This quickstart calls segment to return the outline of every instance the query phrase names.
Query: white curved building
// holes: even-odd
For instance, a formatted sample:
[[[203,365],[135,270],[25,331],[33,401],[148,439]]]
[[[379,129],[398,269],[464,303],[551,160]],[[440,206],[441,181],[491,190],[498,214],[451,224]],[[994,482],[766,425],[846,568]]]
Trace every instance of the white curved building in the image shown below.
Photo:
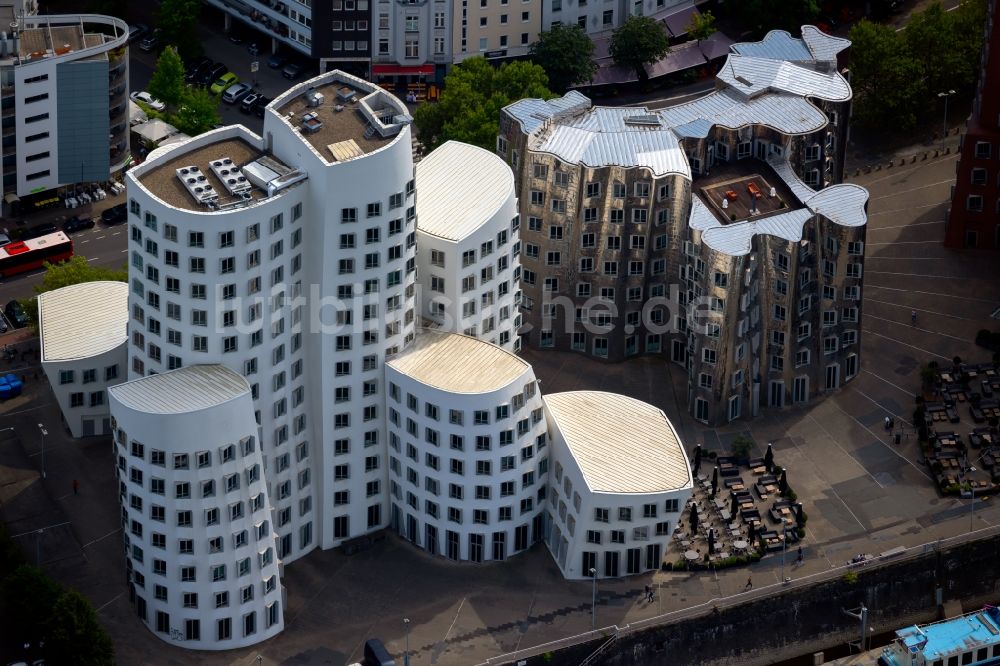
[[[124,380],[127,367],[128,351],[128,284],[115,281],[97,281],[72,285],[40,294],[37,298],[42,365],[61,411],[66,426],[74,437],[112,434],[111,421],[106,389]]]
[[[400,351],[414,330],[416,217],[410,131],[405,106],[382,89],[337,71],[298,84],[269,104],[262,139],[239,125],[220,129],[158,152],[129,172],[132,343],[131,370],[133,377],[199,363],[222,363],[249,379],[275,501],[279,556],[288,563],[320,544],[327,548],[386,524],[385,468],[380,365],[385,355]]]
[[[222,365],[197,365],[133,380],[108,389],[114,415],[116,456],[127,564],[137,616],[162,640],[180,641],[184,647],[211,650],[245,647],[269,638],[283,630],[282,589],[262,452],[259,444],[249,384],[245,378]]]
[[[668,542],[682,510],[693,489],[691,470],[678,434],[663,412],[650,404],[622,395],[595,391],[580,391],[551,394],[543,398],[552,444],[553,471],[549,501],[548,546],[566,579],[590,578],[592,568],[598,577],[620,577],[659,568]]]
[[[519,349],[520,342],[516,332],[520,324],[518,309],[520,264],[519,221],[513,174],[501,158],[485,149],[450,140],[435,150],[416,166],[416,184],[421,195],[417,203],[419,252],[418,261],[421,289],[421,317],[449,331],[479,337],[513,352]]]
[[[471,337],[433,330],[421,330],[414,345],[386,363],[387,402],[393,526],[407,539],[431,553],[457,560],[481,561],[502,560],[525,549],[542,537],[549,451],[541,396],[531,366],[506,350]]]

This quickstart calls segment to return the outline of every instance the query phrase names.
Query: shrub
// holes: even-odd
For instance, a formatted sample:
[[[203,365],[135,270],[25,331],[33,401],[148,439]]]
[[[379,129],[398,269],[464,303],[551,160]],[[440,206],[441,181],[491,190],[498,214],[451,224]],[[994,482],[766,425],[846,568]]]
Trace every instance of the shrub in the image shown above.
[[[843,576],[843,581],[849,584],[853,584],[857,583],[858,579],[858,573],[855,571],[847,571]]]
[[[748,458],[750,453],[753,449],[754,445],[754,441],[750,438],[741,434],[735,438],[731,446],[732,452],[735,457],[739,459],[744,459]]]

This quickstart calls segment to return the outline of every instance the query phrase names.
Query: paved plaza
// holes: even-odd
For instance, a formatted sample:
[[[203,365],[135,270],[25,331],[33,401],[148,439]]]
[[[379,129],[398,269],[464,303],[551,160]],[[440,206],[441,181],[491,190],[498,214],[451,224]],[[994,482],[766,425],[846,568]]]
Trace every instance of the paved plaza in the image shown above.
[[[1000,513],[990,500],[970,514],[968,501],[940,497],[933,486],[910,426],[921,365],[934,358],[943,364],[956,355],[973,362],[989,360],[990,354],[972,343],[978,329],[1000,327],[989,315],[1000,306],[1000,274],[994,254],[945,250],[940,243],[956,157],[947,155],[874,172],[849,179],[871,189],[866,253],[861,374],[843,389],[809,407],[788,409],[723,428],[708,429],[687,417],[684,369],[650,356],[607,366],[570,353],[526,352],[546,393],[578,389],[601,389],[623,393],[659,405],[674,422],[689,452],[697,444],[721,453],[738,434],[748,434],[762,447],[770,441],[809,517],[804,563],[785,572],[795,578],[841,566],[854,555],[922,544],[1000,522]],[[221,653],[194,653],[160,641],[137,621],[127,598],[111,443],[103,438],[73,443],[57,426],[60,414],[31,354],[9,366],[26,377],[26,395],[0,405],[0,509],[13,535],[60,580],[80,588],[93,602],[114,640],[120,664],[254,664],[259,653],[263,664],[348,664],[360,659],[365,638],[380,636],[395,655],[402,655],[406,641],[403,618],[410,618],[411,664],[477,664],[493,656],[588,631],[591,627],[591,584],[564,582],[543,546],[499,564],[458,564],[427,556],[391,535],[370,550],[348,557],[337,551],[315,552],[286,568],[286,632],[257,648]],[[769,556],[757,564],[716,573],[663,572],[598,583],[597,627],[622,625],[743,592],[748,573],[757,588],[778,582],[781,556]],[[896,446],[881,425],[888,414],[910,433]],[[37,423],[47,424],[44,481],[39,478],[42,439]],[[964,409],[954,429],[965,436],[975,425]],[[642,600],[647,583],[658,590],[652,603]],[[80,495],[73,495],[73,479],[80,482]]]

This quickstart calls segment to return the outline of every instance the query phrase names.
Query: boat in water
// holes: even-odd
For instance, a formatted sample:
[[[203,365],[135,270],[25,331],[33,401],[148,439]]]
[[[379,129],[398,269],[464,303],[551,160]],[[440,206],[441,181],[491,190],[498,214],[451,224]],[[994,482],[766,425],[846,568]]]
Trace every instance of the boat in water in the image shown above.
[[[913,625],[896,631],[896,637],[881,653],[878,662],[881,666],[983,666],[1000,664],[1000,608],[987,606],[980,610],[950,619],[924,625]]]

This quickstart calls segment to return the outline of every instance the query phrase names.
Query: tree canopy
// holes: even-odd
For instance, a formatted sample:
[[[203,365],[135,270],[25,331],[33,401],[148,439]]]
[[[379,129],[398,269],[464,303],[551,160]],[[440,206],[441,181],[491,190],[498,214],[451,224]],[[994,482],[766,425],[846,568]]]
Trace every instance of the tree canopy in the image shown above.
[[[709,37],[716,32],[715,21],[715,17],[709,9],[703,12],[692,14],[691,19],[686,28],[688,36],[699,42]]]
[[[653,63],[664,57],[670,51],[668,38],[663,26],[657,21],[649,17],[632,15],[624,23],[613,32],[610,44],[610,53],[615,63],[621,66],[632,67],[641,81],[645,81],[648,77],[645,66]]]
[[[550,30],[541,32],[537,40],[531,47],[531,59],[543,68],[548,75],[549,87],[561,94],[574,84],[585,83],[589,81],[597,70],[597,66],[593,59],[594,43],[579,25],[567,25],[559,23]]]
[[[218,109],[220,99],[204,88],[191,86],[185,89],[176,112],[169,116],[169,122],[182,132],[191,136],[195,136],[211,129],[221,121]]]
[[[967,92],[974,87],[979,69],[985,8],[984,0],[966,0],[956,11],[946,12],[938,1],[912,15],[905,29],[899,32],[880,24],[863,20],[852,27],[849,36],[852,42],[850,66],[852,87],[854,91],[854,115],[859,124],[872,128],[913,129],[921,113],[938,112],[936,105],[930,103],[941,92],[956,90]]]
[[[34,291],[39,294],[75,284],[94,281],[113,281],[128,282],[128,270],[126,266],[121,269],[113,269],[90,264],[84,256],[76,255],[67,261],[58,264],[44,263],[43,267],[45,271],[41,284],[35,286]],[[37,300],[34,296],[20,301],[33,326],[37,327],[38,317]]]
[[[164,43],[174,45],[179,53],[183,58],[188,59],[201,55],[203,49],[197,34],[197,30],[202,3],[198,0],[162,0],[158,13],[157,25],[163,38]]]
[[[420,105],[413,116],[420,140],[429,151],[449,140],[463,141],[493,151],[499,129],[500,112],[503,107],[524,97],[549,98],[554,96],[547,86],[548,78],[543,68],[531,62],[517,61],[505,63],[496,69],[482,57],[477,56],[463,61],[453,67],[445,79],[443,91],[438,102]]]
[[[819,14],[819,6],[817,0],[740,0],[736,5],[736,14],[738,19],[744,27],[759,35],[770,29],[783,29],[793,34],[798,34],[802,25],[812,23]]]
[[[185,94],[185,70],[184,65],[174,46],[167,46],[160,55],[147,88],[148,92],[154,97],[171,107],[178,106]]]

